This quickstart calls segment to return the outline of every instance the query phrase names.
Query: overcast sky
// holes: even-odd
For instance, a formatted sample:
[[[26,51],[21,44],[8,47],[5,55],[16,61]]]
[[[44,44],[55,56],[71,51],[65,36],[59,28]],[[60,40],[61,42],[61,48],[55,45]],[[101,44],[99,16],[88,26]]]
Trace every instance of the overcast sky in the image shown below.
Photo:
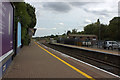
[[[77,31],[82,31],[87,24],[93,23],[97,21],[97,19],[100,19],[100,22],[104,24],[109,24],[109,22],[113,17],[117,17],[118,15],[118,1],[120,0],[78,0],[44,0],[25,0],[26,2],[31,4],[32,5],[36,8],[37,23],[35,27],[37,30],[35,36],[39,37],[44,36],[50,35],[53,34],[60,34],[64,33],[68,30],[71,30],[75,28],[79,30]]]

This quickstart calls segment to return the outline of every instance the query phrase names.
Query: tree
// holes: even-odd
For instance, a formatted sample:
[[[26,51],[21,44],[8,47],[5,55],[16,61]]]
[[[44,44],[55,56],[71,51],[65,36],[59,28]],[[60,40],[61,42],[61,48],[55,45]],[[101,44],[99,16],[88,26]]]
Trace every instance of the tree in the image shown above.
[[[108,38],[108,31],[107,33],[108,29],[108,25],[102,24],[100,24],[100,36],[101,40],[107,40]]]
[[[78,34],[85,34],[84,31],[80,31],[82,32],[78,32]]]
[[[31,18],[27,11],[25,2],[14,2],[15,8],[15,17],[16,25],[18,21],[20,21],[22,25],[22,27],[27,27],[28,23],[29,25],[31,21]]]
[[[36,17],[35,12],[35,8],[29,4],[26,4],[27,8],[27,11],[31,18],[31,23],[27,25],[31,28],[35,28],[34,27],[36,24]]]
[[[16,31],[18,21],[19,23],[20,21],[22,28],[22,44],[24,45],[28,45],[30,38],[30,36],[28,34],[28,28],[32,28],[35,27],[36,21],[35,8],[30,5],[25,3],[26,2],[15,2],[13,3],[15,7],[15,29],[14,27],[15,30],[13,31]]]
[[[84,34],[93,34],[98,36],[99,38],[99,29],[100,31],[100,36],[101,40],[116,40],[120,41],[120,34],[119,36],[120,32],[119,34],[120,30],[120,17],[114,17],[111,21],[110,19],[110,24],[109,25],[101,24],[100,23],[99,18],[96,23],[93,23],[88,25],[84,27]]]
[[[50,38],[54,38],[56,36],[52,35],[51,34]]]
[[[71,31],[69,29],[67,32],[67,35],[71,34]]]
[[[120,34],[119,36],[120,32],[120,17],[114,17],[111,21],[110,19],[109,29],[108,30],[109,36],[111,40],[119,40],[120,42]]]
[[[108,39],[108,25],[100,24],[100,20],[98,18],[97,22],[90,24],[84,27],[84,32],[82,33],[86,34],[97,35],[99,39],[100,37],[100,40],[103,40]]]
[[[77,34],[77,29],[73,29],[72,32],[72,34]]]

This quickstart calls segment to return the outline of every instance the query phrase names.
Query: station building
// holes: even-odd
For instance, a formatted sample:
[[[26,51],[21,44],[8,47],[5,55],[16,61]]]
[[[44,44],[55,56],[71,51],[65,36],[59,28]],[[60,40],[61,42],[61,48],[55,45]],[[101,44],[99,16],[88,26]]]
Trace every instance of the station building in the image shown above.
[[[69,34],[68,37],[70,39],[76,39],[80,41],[81,42],[91,42],[92,45],[95,45],[97,43],[98,39],[99,38],[95,35],[88,35],[76,34]]]
[[[70,34],[69,33],[68,38],[79,39],[82,41],[97,41],[98,40],[96,35],[86,35],[74,34]]]

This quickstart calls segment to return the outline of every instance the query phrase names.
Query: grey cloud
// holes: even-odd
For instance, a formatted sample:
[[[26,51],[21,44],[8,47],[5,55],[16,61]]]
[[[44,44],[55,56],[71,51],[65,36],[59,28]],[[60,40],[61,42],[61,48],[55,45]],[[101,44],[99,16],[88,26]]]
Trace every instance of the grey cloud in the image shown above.
[[[74,6],[78,7],[83,6],[89,4],[93,4],[97,2],[70,2],[71,5]]]
[[[88,19],[87,18],[84,22],[85,24],[88,23],[86,24],[91,23],[92,23],[92,21]]]
[[[89,10],[89,6],[92,5],[97,5],[103,3],[101,2],[70,2],[71,5],[74,6],[78,7],[82,9],[86,12],[88,13],[88,12],[99,15],[103,15],[108,16],[108,12],[109,14],[110,12],[104,9],[99,11],[100,10]],[[85,6],[88,5],[88,7],[82,7]]]
[[[118,15],[120,18],[120,0],[118,3]]]
[[[0,2],[24,2],[24,0],[0,0]]]
[[[106,10],[97,11],[95,10],[90,10],[86,8],[84,8],[82,9],[88,13],[89,12],[94,14],[101,15],[109,16],[109,14],[107,13],[110,13]]]
[[[62,2],[46,2],[48,3],[44,3],[43,6],[45,9],[52,10],[57,12],[61,12],[64,13],[68,12],[72,9],[70,5],[66,3]]]

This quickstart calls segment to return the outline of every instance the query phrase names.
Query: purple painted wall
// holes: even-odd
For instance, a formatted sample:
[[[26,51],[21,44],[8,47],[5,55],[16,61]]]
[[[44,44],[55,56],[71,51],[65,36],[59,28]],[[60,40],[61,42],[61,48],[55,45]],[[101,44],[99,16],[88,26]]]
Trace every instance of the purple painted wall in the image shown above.
[[[2,34],[1,33],[0,36],[2,35],[2,52],[1,54],[3,55],[7,53],[9,51],[13,49],[13,9],[12,5],[8,2],[2,2]]]
[[[2,56],[2,3],[0,1],[0,56]]]

